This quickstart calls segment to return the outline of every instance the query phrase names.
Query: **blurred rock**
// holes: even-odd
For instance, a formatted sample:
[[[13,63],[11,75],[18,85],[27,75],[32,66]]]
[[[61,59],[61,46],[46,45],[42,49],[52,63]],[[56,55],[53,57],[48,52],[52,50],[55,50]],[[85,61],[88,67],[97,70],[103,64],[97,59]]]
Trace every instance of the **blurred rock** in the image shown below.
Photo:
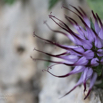
[[[36,63],[29,57],[32,55],[36,57],[37,56],[37,52],[33,52],[33,48],[38,46],[37,45],[36,42],[33,36],[34,27],[33,26],[33,20],[31,16],[33,12],[30,9],[30,5],[26,6],[26,3],[25,5],[20,1],[16,1],[12,6],[6,5],[2,6],[2,9],[0,9],[0,15],[1,13],[0,20],[0,89],[2,89],[2,95],[6,98],[6,103],[34,103],[34,101],[37,102],[36,97],[37,94],[35,93],[36,94],[32,93],[35,91],[33,87],[33,80],[31,85],[30,81],[34,78],[37,71],[36,67]],[[12,96],[9,99],[8,95]],[[32,87],[32,91],[31,89]],[[2,100],[1,98],[0,100]]]

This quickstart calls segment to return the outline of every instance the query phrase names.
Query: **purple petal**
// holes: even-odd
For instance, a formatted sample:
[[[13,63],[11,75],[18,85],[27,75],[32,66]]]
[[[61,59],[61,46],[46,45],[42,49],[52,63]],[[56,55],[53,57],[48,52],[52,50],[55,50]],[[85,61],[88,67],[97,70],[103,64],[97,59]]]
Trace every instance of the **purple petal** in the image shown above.
[[[68,46],[64,45],[66,46],[64,47],[71,48],[71,50],[69,50],[69,53],[73,55],[82,56],[83,56],[84,50],[82,47],[78,46]]]
[[[69,53],[65,52],[57,55],[55,55],[41,51],[34,48],[34,50],[35,50],[39,52],[43,53],[50,56],[62,59],[67,60],[68,60],[67,63],[71,63],[69,62],[74,63],[78,60],[78,56],[76,55],[65,55]]]
[[[93,73],[93,76],[91,78],[89,90],[87,94],[84,99],[86,99],[90,93],[91,90],[97,78],[97,73]]]
[[[83,79],[83,72],[79,80],[75,86],[68,92],[63,96],[61,98],[67,95],[73,91],[75,88],[76,90],[76,87],[80,85],[81,83],[82,85]]]
[[[73,74],[80,73],[81,72],[86,68],[83,66],[77,66],[70,72]]]
[[[83,11],[83,9],[81,9],[79,6],[79,8],[81,11],[78,10],[76,7],[72,6],[71,4],[70,6],[72,6],[81,15],[81,17],[83,17],[83,18],[86,24],[88,25],[88,27],[90,27],[90,20],[87,17],[86,13]],[[82,11],[82,12],[81,12]]]
[[[84,17],[84,19],[85,23],[89,26],[87,27],[90,27],[90,20],[86,17]]]
[[[78,25],[76,21],[71,18],[67,16],[65,16],[67,20],[71,23],[78,32],[79,33],[81,38],[84,39],[85,39],[84,34],[84,29],[80,26]]]
[[[96,38],[95,41],[95,46],[98,48],[102,48],[103,45],[101,39],[100,38]]]
[[[100,38],[103,39],[103,26],[100,30],[99,35]]]
[[[71,75],[74,74],[82,72],[84,69],[84,67],[82,66],[76,66],[72,71],[64,75],[59,76],[55,75],[48,70],[46,70],[47,72],[54,76],[59,78],[63,78]]]
[[[83,53],[84,51],[84,49],[80,46],[66,46],[73,49],[79,52]]]
[[[81,57],[75,64],[80,65],[87,65],[88,61],[85,57]]]
[[[97,18],[101,26],[102,29],[103,25],[103,24],[97,13],[96,14]]]
[[[72,35],[68,35],[69,39],[74,43],[76,43],[76,42],[73,36]]]
[[[84,33],[86,33],[86,37],[88,38],[90,42],[93,42],[96,37],[95,36],[94,32],[88,27],[85,29],[88,30]]]
[[[93,72],[92,68],[89,68],[87,75],[86,81],[92,76]]]
[[[50,30],[56,33],[58,33],[62,34],[68,38],[69,38],[69,35],[66,33],[62,31],[50,29],[52,28],[45,22],[45,23]]]
[[[98,66],[99,64],[100,63],[96,62],[100,60],[97,58],[93,58],[91,61],[91,65],[94,66]]]
[[[99,33],[100,29],[97,19],[93,11],[92,12],[93,16],[95,20],[95,26],[94,24],[95,28],[96,33]]]
[[[52,15],[49,15],[49,18],[51,18],[60,27],[68,32],[69,27],[63,21]],[[57,21],[56,20],[58,20],[60,23],[57,23]],[[55,20],[55,19],[57,19]]]
[[[86,89],[86,82],[88,70],[88,66],[87,68],[85,68],[83,76],[83,80],[84,88],[84,92]]]
[[[88,59],[92,59],[94,56],[94,52],[91,50],[87,50],[84,54],[84,56]]]
[[[102,57],[101,62],[103,62],[103,58]]]
[[[82,42],[81,43],[80,45],[84,47],[86,49],[91,49],[92,47],[92,45],[90,41],[86,40]]]
[[[76,55],[67,55],[63,56],[60,56],[60,58],[73,62],[76,62],[78,60],[78,56]]]
[[[103,56],[103,49],[98,49],[97,52],[98,52],[97,55],[99,56]]]

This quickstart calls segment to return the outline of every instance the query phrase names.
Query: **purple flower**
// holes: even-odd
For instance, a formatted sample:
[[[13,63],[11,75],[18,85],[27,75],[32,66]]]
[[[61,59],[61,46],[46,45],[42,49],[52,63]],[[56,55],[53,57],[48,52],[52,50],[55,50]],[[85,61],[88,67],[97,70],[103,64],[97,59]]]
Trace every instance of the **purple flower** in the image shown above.
[[[72,41],[75,45],[75,46],[62,45],[49,40],[44,39],[38,36],[34,33],[34,37],[35,36],[40,39],[51,44],[61,48],[62,49],[66,50],[66,52],[56,55],[55,55],[48,53],[35,49],[37,51],[53,57],[59,58],[63,60],[62,62],[58,61],[59,62],[50,60],[38,59],[33,58],[31,59],[37,60],[41,60],[51,62],[55,64],[51,66],[51,67],[57,64],[63,64],[69,66],[73,66],[74,68],[72,71],[64,75],[59,76],[52,74],[49,70],[50,66],[46,71],[48,72],[52,75],[56,77],[62,78],[67,77],[74,74],[81,73],[81,76],[76,85],[68,92],[63,96],[65,96],[75,89],[78,86],[82,84],[84,85],[84,93],[86,90],[86,83],[90,78],[90,84],[88,92],[84,99],[86,99],[90,93],[91,90],[94,85],[97,78],[98,77],[102,75],[103,67],[103,29],[103,23],[102,23],[100,18],[99,18],[98,14],[94,14],[93,10],[92,12],[95,22],[96,23],[91,22],[93,21],[89,19],[84,11],[79,6],[79,9],[71,5],[69,5],[77,11],[75,12],[63,6],[63,8],[67,9],[74,13],[81,21],[84,24],[85,28],[82,27],[73,19],[72,18],[65,15],[66,20],[74,26],[74,28],[79,32],[77,33],[76,33],[69,28],[68,25],[61,20],[51,14],[48,16],[60,27],[65,31],[53,30],[53,28],[52,30],[46,22],[45,23],[53,32],[62,34]],[[59,23],[57,22],[58,20],[59,22]]]

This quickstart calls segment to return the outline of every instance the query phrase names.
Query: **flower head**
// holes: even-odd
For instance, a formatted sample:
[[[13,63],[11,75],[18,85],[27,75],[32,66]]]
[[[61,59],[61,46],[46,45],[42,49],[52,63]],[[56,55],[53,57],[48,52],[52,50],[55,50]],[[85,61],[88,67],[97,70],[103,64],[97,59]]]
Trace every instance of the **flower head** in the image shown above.
[[[72,18],[65,15],[66,20],[71,23],[78,32],[79,33],[76,33],[70,29],[68,25],[61,20],[51,14],[49,16],[60,28],[64,30],[64,31],[55,30],[51,29],[47,23],[45,21],[45,23],[53,32],[62,34],[72,41],[75,45],[76,46],[62,45],[49,40],[44,39],[38,36],[34,33],[34,37],[35,36],[40,39],[58,47],[62,49],[66,50],[66,52],[56,55],[55,55],[48,53],[35,49],[37,51],[53,57],[59,58],[63,60],[64,61],[54,61],[50,60],[38,59],[33,58],[31,59],[38,60],[42,60],[54,63],[55,65],[58,64],[63,64],[69,66],[73,66],[74,68],[72,71],[64,75],[58,76],[53,74],[48,70],[50,69],[45,70],[48,72],[52,75],[56,77],[62,78],[67,77],[74,74],[81,73],[81,76],[76,85],[68,92],[63,96],[65,96],[75,89],[78,86],[82,84],[84,85],[84,93],[86,90],[86,83],[90,78],[90,84],[88,92],[84,99],[86,99],[90,93],[91,90],[94,85],[97,78],[98,77],[102,75],[103,67],[103,24],[100,19],[97,13],[96,15],[92,10],[92,14],[95,21],[95,23],[92,22],[92,18],[91,21],[87,16],[85,12],[79,7],[78,9],[75,7],[71,5],[71,7],[75,9],[77,11],[75,12],[63,6],[63,8],[67,9],[74,13],[74,14],[78,16],[78,17],[84,25],[86,27],[84,28],[81,26],[73,19]],[[58,20],[59,22],[59,23],[57,22]],[[52,66],[54,66],[53,64]]]

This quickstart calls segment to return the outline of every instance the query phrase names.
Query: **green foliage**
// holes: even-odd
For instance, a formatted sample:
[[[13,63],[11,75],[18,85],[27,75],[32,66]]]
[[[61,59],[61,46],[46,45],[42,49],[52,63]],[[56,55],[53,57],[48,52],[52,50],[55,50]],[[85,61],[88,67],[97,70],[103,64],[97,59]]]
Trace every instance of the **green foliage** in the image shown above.
[[[99,65],[99,66],[93,68],[93,70],[98,74],[96,75],[101,76],[102,75],[102,71],[103,65]]]
[[[58,2],[59,1],[61,0],[49,0],[49,4],[48,8],[49,10],[53,8]]]
[[[103,79],[100,84],[94,85],[98,88],[102,88],[103,90]]]
[[[90,19],[91,29],[95,30],[94,24],[91,18]]]
[[[87,0],[88,3],[91,9],[100,16],[101,19],[103,19],[103,0]]]
[[[50,62],[45,61],[47,62],[45,62],[45,67],[46,67],[50,66]],[[52,58],[50,56],[46,56],[46,59],[49,60]]]
[[[9,4],[13,4],[15,0],[4,0],[4,2]]]

